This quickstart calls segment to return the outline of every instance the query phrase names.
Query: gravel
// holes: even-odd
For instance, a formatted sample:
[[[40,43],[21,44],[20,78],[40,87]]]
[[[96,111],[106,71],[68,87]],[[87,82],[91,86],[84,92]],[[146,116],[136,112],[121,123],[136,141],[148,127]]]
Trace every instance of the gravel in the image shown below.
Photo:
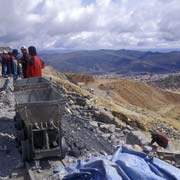
[[[136,130],[130,126],[119,127],[115,124],[113,124],[113,118],[114,118],[108,110],[100,111],[99,109],[95,109],[91,104],[87,104],[88,97],[82,97],[72,93],[68,95],[69,103],[67,106],[68,111],[64,117],[62,123],[63,132],[68,148],[68,154],[66,158],[66,162],[71,163],[79,159],[90,158],[94,156],[112,154],[115,150],[117,146],[122,144],[129,143],[128,147],[143,150],[142,146],[144,146],[144,150],[148,152],[151,151],[151,147],[147,146],[148,141],[145,136],[142,132]],[[16,135],[14,125],[13,118],[15,114],[15,110],[14,109],[15,105],[14,98],[12,92],[8,91],[1,91],[0,94],[0,161],[1,159],[0,168],[0,179],[7,179],[11,176],[18,176],[17,169],[22,168],[22,161],[19,153],[16,147],[15,136]],[[173,129],[162,126],[158,129],[167,130],[170,136]],[[49,172],[54,165],[55,167],[55,163],[59,163],[59,160],[50,162],[50,167]],[[179,138],[179,133],[180,132],[176,131],[175,135]],[[47,173],[40,170],[38,173],[40,174]]]
[[[116,149],[113,146],[107,139],[103,138],[101,133],[99,133],[97,129],[92,125],[91,125],[89,121],[81,118],[77,116],[66,116],[64,119],[63,124],[63,129],[66,141],[70,149],[72,155],[78,156],[95,152],[99,152],[104,151],[109,154],[114,153],[112,152]]]
[[[15,113],[14,110],[14,101],[13,94],[9,91],[1,91],[0,94],[0,161],[1,159],[0,168],[0,179],[3,179],[8,178],[13,175],[14,177],[15,172],[19,166],[22,162],[20,156],[16,147],[15,135],[15,131],[13,119]]]

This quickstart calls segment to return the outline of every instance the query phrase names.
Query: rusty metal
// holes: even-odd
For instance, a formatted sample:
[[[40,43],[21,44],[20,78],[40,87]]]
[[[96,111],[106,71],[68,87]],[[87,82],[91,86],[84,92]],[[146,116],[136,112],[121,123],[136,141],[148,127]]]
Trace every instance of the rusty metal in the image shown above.
[[[41,77],[34,77],[30,78],[26,78],[19,80],[15,81],[14,84],[14,91],[19,91],[30,90],[44,88],[51,88],[51,81],[48,80],[48,79]]]
[[[40,85],[45,83],[44,81],[40,81],[38,86],[37,84],[35,87],[33,83],[31,85],[27,84],[27,89],[23,79],[23,83],[19,82],[15,92],[14,91],[16,103],[16,117],[15,119],[16,125],[21,124],[23,125],[19,126],[19,131],[23,132],[23,134],[19,139],[22,145],[23,159],[25,160],[38,159],[55,156],[63,157],[64,155],[62,144],[62,131],[61,122],[65,108],[66,99],[53,88],[54,87],[49,86],[45,87]],[[32,82],[27,80],[25,82]],[[22,85],[22,87],[19,86]]]

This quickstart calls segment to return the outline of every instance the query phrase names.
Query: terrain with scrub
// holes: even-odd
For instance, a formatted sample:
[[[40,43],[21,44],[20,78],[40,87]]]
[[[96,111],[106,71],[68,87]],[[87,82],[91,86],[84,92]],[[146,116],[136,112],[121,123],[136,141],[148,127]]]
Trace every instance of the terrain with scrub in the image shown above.
[[[92,104],[100,108],[104,108],[110,110],[115,117],[114,121],[120,125],[125,124],[125,123],[138,128],[145,132],[148,136],[150,130],[156,129],[169,137],[172,141],[175,146],[179,149],[180,141],[179,143],[180,129],[180,95],[177,89],[175,92],[171,91],[167,91],[159,88],[153,87],[145,83],[140,81],[127,79],[123,78],[103,78],[82,74],[75,74],[69,73],[63,74],[58,72],[49,66],[44,69],[44,75],[50,77],[60,84],[78,93],[83,94],[90,94],[91,98]],[[93,93],[89,90],[93,89]]]

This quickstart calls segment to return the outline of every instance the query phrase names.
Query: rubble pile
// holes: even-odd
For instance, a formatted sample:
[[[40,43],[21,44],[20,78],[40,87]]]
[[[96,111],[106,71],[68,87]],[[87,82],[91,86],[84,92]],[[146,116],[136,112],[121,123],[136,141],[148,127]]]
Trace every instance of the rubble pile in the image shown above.
[[[75,155],[79,154],[84,154],[84,153],[96,151],[97,152],[102,152],[110,154],[115,150],[117,146],[121,145],[130,144],[136,147],[145,145],[148,141],[144,134],[128,125],[122,126],[124,127],[119,127],[114,120],[115,117],[106,109],[106,110],[99,109],[91,104],[89,102],[90,97],[83,97],[78,94],[72,93],[74,94],[67,94],[68,103],[67,107],[69,116],[65,116],[63,123],[64,128],[64,132],[67,143],[71,149],[75,149],[76,153]]]
[[[68,103],[67,107],[69,114],[64,120],[65,136],[68,144],[71,148],[71,151],[74,147],[75,151],[73,155],[73,153],[70,155],[90,157],[91,155],[98,154],[108,154],[114,151],[118,146],[123,145],[135,149],[139,151],[143,151],[152,155],[159,157],[156,153],[157,147],[156,145],[152,146],[149,146],[150,139],[147,138],[143,132],[129,125],[118,126],[114,120],[115,118],[111,112],[107,109],[99,109],[89,102],[91,97],[83,97],[78,94],[74,93],[72,94],[66,94],[69,103]],[[166,135],[166,132],[169,138],[174,138],[178,137],[179,132],[175,130],[170,127],[162,126],[161,127],[162,131],[161,132]],[[174,163],[174,161],[171,162],[168,158],[167,160],[165,155],[160,157],[168,162]],[[157,126],[158,130],[160,128]],[[171,150],[173,154],[173,150]]]
[[[114,148],[112,144],[110,143],[109,142],[107,138],[105,139],[87,120],[80,119],[79,117],[75,116],[70,116],[69,118],[65,119],[63,124],[65,137],[67,143],[71,149],[69,153],[71,155],[75,156],[79,157],[78,156],[87,154],[87,156],[90,156],[90,154],[94,154],[105,153],[103,152],[110,154],[114,151]]]
[[[158,124],[156,130],[160,131],[160,132],[168,137],[168,138],[175,139],[179,140],[179,145],[180,143],[180,131],[177,130],[172,127],[169,127],[163,124],[159,124],[159,126]]]
[[[112,154],[118,146],[123,145],[135,149],[139,151],[144,151],[148,153],[153,150],[151,146],[148,146],[149,141],[144,134],[144,133],[137,129],[126,124],[118,125],[115,120],[117,117],[112,114],[110,110],[106,109],[101,109],[95,106],[95,104],[91,103],[91,96],[86,96],[80,95],[76,93],[71,93],[61,90],[61,91],[67,99],[66,110],[64,117],[62,121],[63,133],[66,141],[67,147],[67,155],[66,160],[68,159],[69,162],[79,159],[90,158],[94,156]],[[15,136],[16,136],[15,131],[13,118],[15,114],[15,110],[14,108],[15,104],[13,94],[10,90],[4,90],[0,92],[0,157],[1,161],[0,166],[0,178],[8,176],[13,173],[14,169],[23,163],[16,147]],[[174,130],[170,127],[160,125],[156,127],[161,130],[162,133],[167,134],[169,138],[179,138],[179,132]],[[175,160],[168,159],[168,162],[175,164]],[[166,159],[166,156],[161,155],[162,159]],[[53,167],[54,165],[54,161],[50,166]],[[156,154],[153,154],[154,157]]]
[[[1,91],[0,94],[0,162],[1,160],[0,167],[0,179],[7,179],[14,173],[14,169],[19,168],[20,163],[21,165],[21,160],[20,155],[16,147],[15,135],[16,137],[15,131],[13,118],[15,114],[14,109],[14,100],[12,92],[8,91]]]

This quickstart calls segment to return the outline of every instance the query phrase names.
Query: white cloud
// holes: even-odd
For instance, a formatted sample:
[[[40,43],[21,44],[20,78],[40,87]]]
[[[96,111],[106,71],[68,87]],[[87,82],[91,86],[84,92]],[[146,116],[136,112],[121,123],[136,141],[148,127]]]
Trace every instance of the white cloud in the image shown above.
[[[71,1],[63,0],[28,0],[24,1],[20,0],[0,0],[0,45],[3,46],[7,45],[9,46],[18,47],[23,44],[30,45],[34,44],[39,48],[60,48],[83,49],[112,48],[119,49],[117,48],[158,47],[180,47],[180,23],[179,19],[180,15],[180,0],[120,0],[75,0]]]

